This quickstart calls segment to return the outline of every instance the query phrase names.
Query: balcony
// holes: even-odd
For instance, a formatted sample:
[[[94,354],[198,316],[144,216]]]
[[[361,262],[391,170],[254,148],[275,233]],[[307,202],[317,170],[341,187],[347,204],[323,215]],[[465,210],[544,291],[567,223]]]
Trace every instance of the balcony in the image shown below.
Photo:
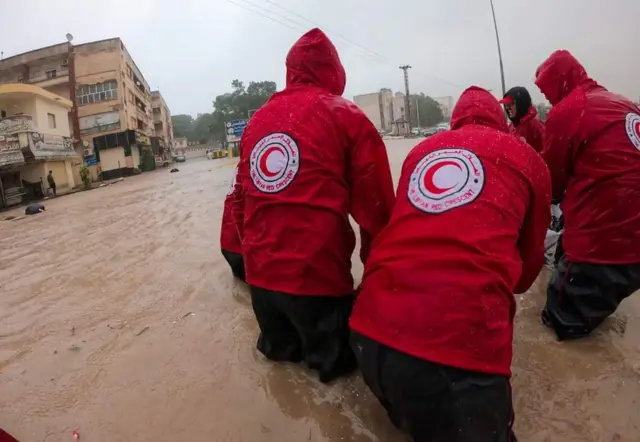
[[[61,70],[55,70],[50,70],[40,74],[30,75],[26,83],[36,85],[43,88],[49,87],[69,82],[69,72],[67,69]]]

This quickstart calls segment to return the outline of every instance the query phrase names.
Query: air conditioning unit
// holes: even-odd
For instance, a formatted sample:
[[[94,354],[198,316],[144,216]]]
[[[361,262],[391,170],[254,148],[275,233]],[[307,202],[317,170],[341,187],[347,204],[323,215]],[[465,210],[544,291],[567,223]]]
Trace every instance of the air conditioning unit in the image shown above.
[[[63,60],[61,64],[62,67],[68,67],[68,59],[67,58],[63,59]]]

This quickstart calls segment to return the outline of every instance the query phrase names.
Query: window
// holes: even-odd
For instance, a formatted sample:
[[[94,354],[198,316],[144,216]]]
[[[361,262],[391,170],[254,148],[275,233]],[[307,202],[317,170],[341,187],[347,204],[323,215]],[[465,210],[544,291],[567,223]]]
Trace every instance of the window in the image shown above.
[[[92,85],[83,85],[78,87],[76,100],[79,105],[107,101],[117,100],[117,90],[118,84],[117,80],[111,80],[105,82]]]
[[[131,117],[131,126],[133,129],[137,128],[137,119],[135,117]]]
[[[56,78],[57,74],[57,73],[56,69],[50,69],[52,70],[47,70],[45,71],[46,77],[47,79]]]
[[[127,70],[127,76],[132,79],[133,79],[133,75],[131,67],[127,64],[126,68]]]
[[[48,127],[51,129],[55,129],[56,127],[56,119],[54,114],[50,113],[47,114],[48,118]]]
[[[133,103],[135,103],[135,96],[133,92],[131,91],[129,91],[129,100]]]

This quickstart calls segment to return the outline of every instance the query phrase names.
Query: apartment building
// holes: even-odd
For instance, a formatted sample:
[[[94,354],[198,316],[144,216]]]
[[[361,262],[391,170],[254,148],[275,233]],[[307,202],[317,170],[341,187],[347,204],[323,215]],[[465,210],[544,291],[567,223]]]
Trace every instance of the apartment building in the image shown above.
[[[72,169],[74,161],[79,157],[73,148],[70,131],[68,114],[73,105],[70,101],[36,86],[22,83],[0,85],[0,208],[39,199],[52,192],[48,180],[49,173],[56,182],[57,195],[69,191],[77,184]]]
[[[150,88],[147,82],[119,37],[105,40],[76,45],[69,43],[58,44],[10,57],[0,61],[0,83],[25,83],[37,86],[74,102],[69,115],[69,124],[75,149],[79,157],[74,167],[74,174],[79,180],[79,168],[83,162],[90,167],[94,178],[101,172],[107,177],[111,175],[127,175],[140,166],[141,150],[150,149],[150,138],[154,133]]]
[[[439,105],[442,111],[444,117],[451,117],[454,105],[454,100],[452,96],[446,96],[442,97],[435,97],[433,98]]]
[[[367,116],[378,130],[389,133],[394,132],[398,122],[403,122],[405,118],[405,96],[402,92],[393,93],[391,89],[383,88],[379,92],[354,96],[354,102]]]
[[[154,155],[162,157],[169,155],[174,144],[173,128],[172,124],[170,111],[163,97],[159,91],[151,91],[153,124],[154,126],[154,134],[152,140],[152,144]]]

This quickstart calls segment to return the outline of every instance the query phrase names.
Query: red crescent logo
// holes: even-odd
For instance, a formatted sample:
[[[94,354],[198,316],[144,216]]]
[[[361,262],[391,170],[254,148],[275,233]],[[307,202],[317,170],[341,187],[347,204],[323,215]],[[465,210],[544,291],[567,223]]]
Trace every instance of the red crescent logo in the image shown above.
[[[278,175],[281,169],[274,173],[268,168],[267,163],[268,158],[274,151],[278,151],[282,153],[281,149],[277,146],[271,146],[266,149],[261,156],[259,166],[261,171],[266,177],[271,178]]]
[[[640,121],[637,121],[634,126],[634,130],[637,136],[640,137]]]
[[[424,176],[424,181],[425,189],[429,192],[433,194],[442,194],[455,187],[455,185],[447,188],[440,188],[436,186],[433,180],[435,173],[444,167],[449,166],[454,166],[463,171],[459,164],[453,161],[443,161],[438,163],[427,170]]]

